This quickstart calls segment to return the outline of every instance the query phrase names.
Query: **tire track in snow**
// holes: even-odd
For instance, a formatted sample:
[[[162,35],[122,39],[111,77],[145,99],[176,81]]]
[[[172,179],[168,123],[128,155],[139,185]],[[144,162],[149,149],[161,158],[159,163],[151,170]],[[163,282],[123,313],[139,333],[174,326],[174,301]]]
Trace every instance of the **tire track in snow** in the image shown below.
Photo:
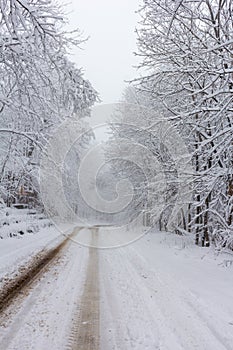
[[[67,350],[99,350],[99,340],[100,336],[99,325],[99,264],[98,249],[94,247],[97,246],[98,234],[98,227],[94,227],[90,229],[92,230],[91,246],[89,249],[89,256],[86,279],[84,285],[84,289],[77,312],[73,323],[73,327],[68,341]]]
[[[88,253],[87,249],[75,246],[70,239],[65,246],[51,263],[47,265],[39,275],[32,281],[28,287],[24,289],[4,313],[1,323],[0,332],[0,349],[7,349],[11,350],[20,349],[26,350],[37,349],[55,349],[60,350],[65,349],[69,335],[73,312],[82,294],[81,287],[84,283],[86,275],[86,268],[88,260]]]
[[[39,252],[33,259],[31,265],[22,266],[21,269],[22,272],[18,276],[6,281],[6,282],[0,291],[0,314],[2,314],[14,300],[17,296],[30,286],[33,281],[41,276],[41,273],[43,273],[44,269],[54,262],[54,260],[66,245],[72,236],[72,235],[76,234],[77,230],[74,230],[71,234],[64,239],[59,245],[54,248],[47,250]]]

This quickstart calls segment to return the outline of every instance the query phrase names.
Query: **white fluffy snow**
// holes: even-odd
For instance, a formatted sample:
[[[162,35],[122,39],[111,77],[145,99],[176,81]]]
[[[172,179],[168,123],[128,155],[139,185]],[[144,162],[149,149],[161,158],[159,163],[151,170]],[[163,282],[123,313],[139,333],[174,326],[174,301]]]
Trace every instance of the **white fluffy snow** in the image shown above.
[[[30,262],[31,258],[44,249],[49,249],[59,244],[63,240],[66,233],[71,233],[75,225],[73,224],[60,224],[59,229],[57,227],[53,226],[51,221],[45,218],[42,214],[28,215],[28,210],[7,209],[10,214],[8,217],[1,213],[0,218],[1,225],[0,226],[0,251],[0,284],[4,275],[9,275],[14,272],[15,273],[20,267]],[[4,221],[8,224],[3,225]],[[23,231],[23,235],[19,233]]]
[[[233,265],[226,269],[225,259],[229,260],[229,256],[215,256],[213,249],[199,248],[194,246],[190,239],[166,233],[153,232],[147,235],[142,239],[126,247],[113,250],[102,250],[100,256],[101,275],[100,284],[102,297],[101,302],[101,325],[102,341],[101,350],[116,349],[132,349],[191,350],[195,349],[210,350],[232,349],[233,339],[233,301],[232,297],[233,283]]]
[[[231,254],[217,255],[212,248],[201,248],[194,245],[191,237],[184,237],[162,232],[152,231],[137,241],[121,248],[99,250],[100,321],[101,350],[156,350],[232,350],[233,338],[233,258]],[[1,332],[1,344],[10,349],[30,349],[41,350],[49,348],[59,350],[65,349],[72,331],[73,321],[78,317],[75,313],[79,308],[80,299],[83,292],[89,249],[71,241],[59,263],[53,266],[24,300],[20,310]],[[44,245],[57,242],[60,233],[51,227],[40,231],[36,234],[18,239],[0,240],[0,252],[1,274],[5,271],[10,270]],[[89,231],[87,227],[77,234],[88,244],[91,236]],[[107,228],[100,229],[101,240],[106,234]]]

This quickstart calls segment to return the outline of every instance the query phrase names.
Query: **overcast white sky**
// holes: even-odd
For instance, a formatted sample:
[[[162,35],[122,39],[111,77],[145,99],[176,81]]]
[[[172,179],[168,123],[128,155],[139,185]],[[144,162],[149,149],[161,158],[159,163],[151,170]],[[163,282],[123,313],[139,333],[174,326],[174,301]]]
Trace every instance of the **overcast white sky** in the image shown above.
[[[140,61],[134,57],[133,52],[136,51],[136,39],[135,28],[139,19],[139,15],[134,13],[139,9],[140,0],[71,0],[69,7],[69,13],[68,17],[73,28],[78,28],[82,30],[85,37],[90,36],[89,40],[83,46],[83,50],[75,50],[72,60],[76,62],[78,67],[83,67],[85,78],[89,79],[95,88],[100,94],[101,99],[105,103],[109,103],[116,102],[120,99],[125,86],[124,80],[130,80],[138,75],[137,71],[132,67]]]

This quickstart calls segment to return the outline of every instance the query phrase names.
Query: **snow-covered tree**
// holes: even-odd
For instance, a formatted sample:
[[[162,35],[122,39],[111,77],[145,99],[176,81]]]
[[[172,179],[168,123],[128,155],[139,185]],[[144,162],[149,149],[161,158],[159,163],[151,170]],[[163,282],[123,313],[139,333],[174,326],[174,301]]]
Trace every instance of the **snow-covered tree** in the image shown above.
[[[83,109],[87,109],[95,102],[97,95],[89,82],[83,78],[82,73],[67,57],[70,45],[79,45],[82,41],[78,35],[77,39],[72,35],[64,31],[64,21],[61,8],[57,6],[55,2],[48,0],[1,0],[0,5],[0,114],[1,125],[0,129],[2,153],[1,151],[0,175],[1,196],[9,195],[9,188],[5,186],[9,183],[9,177],[14,183],[13,197],[19,187],[19,183],[24,184],[23,177],[27,183],[29,173],[35,173],[35,168],[39,162],[41,152],[45,146],[50,134],[56,126],[66,118],[79,113]]]
[[[146,67],[149,72],[140,82],[141,88],[150,86],[149,92],[152,97],[156,96],[167,111],[166,119],[173,122],[185,139],[193,158],[193,165],[195,169],[194,180],[194,193],[188,217],[189,226],[196,235],[196,244],[201,239],[203,244],[209,244],[209,237],[221,239],[223,245],[232,246],[232,132],[232,91],[233,85],[232,64],[233,44],[232,17],[233,4],[231,0],[226,1],[216,0],[211,1],[207,0],[192,1],[186,0],[177,1],[167,0],[145,0],[140,12],[142,18],[141,25],[138,31],[139,54],[142,58],[141,67]]]

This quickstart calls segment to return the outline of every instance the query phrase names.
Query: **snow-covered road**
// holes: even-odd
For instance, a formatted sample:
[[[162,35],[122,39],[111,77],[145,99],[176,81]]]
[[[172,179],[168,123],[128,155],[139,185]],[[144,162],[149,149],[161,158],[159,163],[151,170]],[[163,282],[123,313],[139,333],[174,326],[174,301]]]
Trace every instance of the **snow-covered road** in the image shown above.
[[[12,304],[4,313],[1,318],[0,349],[17,349],[28,350],[35,349],[39,350],[48,349],[65,349],[68,344],[72,342],[72,330],[75,324],[79,308],[79,303],[85,279],[86,269],[88,258],[88,249],[74,244],[69,240],[64,248],[55,258],[35,279],[27,288],[24,288]]]
[[[174,272],[174,267],[170,265],[170,273],[166,272],[167,267],[163,270],[162,264],[150,265],[146,258],[151,249],[148,244],[149,251],[144,250],[145,257],[138,252],[137,247],[129,247],[111,251],[101,252],[100,264],[101,318],[101,327],[102,341],[101,350],[116,349],[133,349],[190,350],[198,349],[205,350],[233,350],[233,303],[229,298],[222,302],[218,314],[219,305],[212,305],[213,309],[210,308],[210,299],[205,302],[205,298],[198,297],[192,290],[190,285],[184,285],[179,277],[180,271]],[[202,286],[211,288],[209,282],[213,277],[206,276],[207,282]],[[169,261],[164,256],[163,263],[168,265]],[[233,285],[233,281],[231,277],[231,292]],[[153,253],[156,254],[156,246]],[[215,295],[214,289],[211,294]],[[154,256],[154,263],[157,257]]]
[[[225,267],[224,256],[216,256],[213,251],[194,247],[187,238],[157,232],[153,232],[134,243],[117,249],[97,249],[85,247],[73,242],[69,241],[53,262],[36,279],[29,287],[24,290],[1,316],[0,349],[19,350],[43,350],[47,349],[58,350],[98,350],[156,350],[233,350],[233,304],[232,300],[233,282],[232,266]],[[90,228],[88,236],[95,245],[101,232],[101,228]],[[77,231],[77,235],[84,235],[89,229]]]

